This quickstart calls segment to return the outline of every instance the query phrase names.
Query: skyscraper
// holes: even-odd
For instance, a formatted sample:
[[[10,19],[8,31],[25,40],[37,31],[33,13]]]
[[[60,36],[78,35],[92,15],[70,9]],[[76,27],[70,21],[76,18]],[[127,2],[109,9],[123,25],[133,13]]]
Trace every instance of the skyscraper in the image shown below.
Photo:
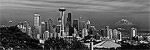
[[[35,15],[34,20],[34,26],[36,27],[40,26],[40,16],[37,12],[36,14],[35,12],[34,17]]]
[[[49,37],[49,31],[45,31],[44,34],[44,38],[46,41]]]
[[[63,7],[58,9],[60,12],[61,24],[61,36],[63,36],[65,30],[64,29],[64,21],[65,13],[66,9]]]
[[[78,20],[73,20],[73,26],[78,32],[78,27],[79,29],[78,24]]]
[[[48,31],[48,22],[45,22],[45,30]]]
[[[33,20],[34,24],[33,23],[34,27],[34,32],[33,30],[34,35],[33,33],[34,38],[38,38],[39,39],[40,37],[41,30],[40,25],[40,17],[39,13],[35,13],[34,16],[34,22]],[[37,36],[38,34],[38,37]]]
[[[122,40],[122,36],[120,31],[118,31],[117,38],[118,41],[121,41]]]
[[[84,25],[83,24],[83,17],[80,17],[79,20],[79,30],[78,28],[79,32],[83,32],[82,31]]]
[[[71,25],[72,22],[71,17],[71,13],[68,13],[68,16],[66,26],[66,32],[67,32],[69,36],[71,36],[73,32],[73,29]]]
[[[57,25],[56,28],[56,32],[58,37],[62,36],[61,35],[61,30],[60,32],[61,28],[60,30],[61,26],[59,25]]]
[[[49,19],[48,22],[48,30],[51,34],[53,32],[53,28],[52,25],[53,27],[53,23],[52,19]]]
[[[89,20],[88,20],[86,24],[86,28],[88,29],[92,26],[89,24],[91,24]]]
[[[113,35],[113,33],[112,29],[109,29],[109,39],[112,39]]]
[[[43,36],[45,31],[47,30],[45,30],[46,26],[45,28],[45,22],[41,22],[41,30],[39,31],[41,31],[40,35],[43,40],[44,37]]]
[[[113,40],[117,40],[117,37],[118,31],[119,30],[115,29],[113,31]]]
[[[71,20],[71,13],[68,13],[67,24],[69,26],[71,26],[72,21]]]
[[[131,28],[131,37],[133,37],[137,35],[137,29],[135,28]]]
[[[106,31],[106,35],[107,33],[106,37],[110,38],[109,35],[110,35],[109,32],[109,26],[107,26],[105,27]]]

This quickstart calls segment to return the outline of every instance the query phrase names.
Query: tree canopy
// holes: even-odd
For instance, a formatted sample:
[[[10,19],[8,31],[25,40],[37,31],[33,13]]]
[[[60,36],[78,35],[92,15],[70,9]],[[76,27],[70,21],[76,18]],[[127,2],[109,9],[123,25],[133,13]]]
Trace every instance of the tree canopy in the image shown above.
[[[1,27],[0,30],[0,34],[1,32],[0,37],[0,42],[1,42],[3,47],[8,48],[21,49],[42,49],[42,48],[39,44],[38,46],[39,42],[37,39],[30,38],[30,36],[29,36],[25,33],[24,33],[16,26],[12,26],[10,27]]]

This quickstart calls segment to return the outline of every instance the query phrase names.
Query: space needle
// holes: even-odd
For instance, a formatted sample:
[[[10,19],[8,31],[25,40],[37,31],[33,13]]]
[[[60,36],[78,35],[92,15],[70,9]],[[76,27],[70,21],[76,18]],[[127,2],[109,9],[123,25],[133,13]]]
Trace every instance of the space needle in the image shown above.
[[[61,32],[61,36],[63,36],[64,32],[64,19],[65,15],[64,17],[66,9],[63,7],[62,7],[58,9],[60,12],[61,24],[61,29],[60,27],[61,31],[60,34]]]

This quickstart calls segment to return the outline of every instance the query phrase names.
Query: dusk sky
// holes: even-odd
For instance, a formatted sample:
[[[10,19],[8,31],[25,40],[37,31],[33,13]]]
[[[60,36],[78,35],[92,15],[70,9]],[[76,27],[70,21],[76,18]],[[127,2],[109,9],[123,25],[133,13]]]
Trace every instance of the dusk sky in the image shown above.
[[[73,13],[72,14],[73,19],[78,19],[79,17],[83,17],[85,21],[90,20],[92,25],[94,25],[99,29],[103,27],[109,25],[107,26],[114,27],[110,25],[114,25],[117,22],[123,18],[124,18],[132,22],[140,27],[140,29],[144,29],[145,30],[149,29],[150,31],[150,15],[149,17],[150,11],[149,13],[150,5],[150,0],[0,0],[0,24],[2,25],[6,24],[7,25],[9,20],[12,20],[13,22],[13,24],[18,24],[16,23],[23,22],[25,20],[29,21],[31,25],[33,25],[33,21],[34,13],[39,13],[41,16],[41,20],[43,21],[47,21],[48,19],[52,19],[54,22],[54,24],[57,24],[57,18],[58,18],[60,14],[59,13],[58,8],[62,7],[62,6],[66,8],[67,10],[65,14],[66,16],[64,17],[67,17],[67,13],[69,12]]]

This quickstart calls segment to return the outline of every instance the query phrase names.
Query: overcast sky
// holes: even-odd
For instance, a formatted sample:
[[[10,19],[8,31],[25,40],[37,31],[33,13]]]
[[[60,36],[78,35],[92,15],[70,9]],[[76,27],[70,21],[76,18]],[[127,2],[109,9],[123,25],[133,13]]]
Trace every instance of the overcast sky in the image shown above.
[[[67,9],[66,14],[66,16],[68,12],[70,12],[74,15],[72,15],[73,19],[78,19],[79,17],[83,17],[85,21],[89,20],[92,22],[90,23],[94,25],[98,28],[100,28],[105,26],[108,25],[111,27],[114,27],[110,25],[112,25],[123,18],[125,18],[137,25],[142,29],[148,29],[150,28],[150,24],[149,20],[150,18],[149,14],[150,14],[149,10],[150,8],[149,4],[150,0],[0,0],[0,21],[1,25],[6,24],[8,24],[8,21],[11,20],[12,20],[14,24],[21,22],[23,22],[25,20],[29,21],[32,26],[33,21],[34,13],[39,13],[41,16],[42,21],[47,21],[48,19],[52,19],[54,22],[54,24],[57,24],[57,18],[59,17],[59,13],[58,8],[62,7],[62,6],[66,8]]]

